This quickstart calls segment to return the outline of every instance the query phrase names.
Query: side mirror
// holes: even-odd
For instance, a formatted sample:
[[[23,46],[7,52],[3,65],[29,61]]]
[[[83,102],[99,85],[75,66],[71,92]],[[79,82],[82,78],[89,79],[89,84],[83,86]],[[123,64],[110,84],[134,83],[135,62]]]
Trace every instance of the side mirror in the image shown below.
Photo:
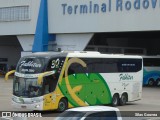
[[[5,80],[8,80],[9,75],[10,75],[14,73],[15,73],[16,70],[12,70],[12,71],[7,72],[5,76]]]
[[[56,73],[54,72],[56,71],[46,71],[48,72],[41,73],[38,77],[37,81],[40,86],[42,83],[43,77],[48,76]]]

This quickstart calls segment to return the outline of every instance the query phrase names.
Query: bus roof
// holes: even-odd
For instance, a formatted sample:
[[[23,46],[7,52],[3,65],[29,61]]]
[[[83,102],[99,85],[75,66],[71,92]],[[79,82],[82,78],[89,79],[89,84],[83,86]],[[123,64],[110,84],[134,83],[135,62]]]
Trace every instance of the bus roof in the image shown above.
[[[35,52],[37,53],[32,53],[29,55],[23,56],[26,57],[45,57],[50,58],[55,56],[59,57],[57,56],[62,57],[66,57],[67,55],[67,53],[55,52]]]
[[[68,52],[41,52],[33,53],[29,55],[23,57],[45,57],[49,58],[54,57],[81,57],[96,58],[137,58],[142,59],[142,57],[137,55],[132,55],[116,54],[103,54],[99,52],[96,52],[92,51],[94,52],[90,51],[92,52],[88,51],[90,52],[86,51],[76,51],[70,52],[66,51]]]
[[[67,57],[84,57],[99,58],[137,58],[142,59],[142,57],[140,56],[135,55],[131,55],[117,54],[104,54],[96,52],[95,53],[93,52],[80,53],[82,52],[79,53],[77,52],[75,53],[68,53]]]

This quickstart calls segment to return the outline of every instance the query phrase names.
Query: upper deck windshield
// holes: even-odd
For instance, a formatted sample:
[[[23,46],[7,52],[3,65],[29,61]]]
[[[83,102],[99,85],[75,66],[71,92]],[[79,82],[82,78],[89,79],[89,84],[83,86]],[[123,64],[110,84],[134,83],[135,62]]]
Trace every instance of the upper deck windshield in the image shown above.
[[[44,70],[45,66],[45,62],[46,64],[48,60],[49,59],[45,58],[37,57],[39,58],[35,57],[23,57],[25,58],[21,58],[17,66],[17,67],[16,71],[20,73],[27,74],[31,74],[40,73]]]
[[[26,58],[21,58],[21,59],[18,64],[17,67],[13,84],[13,94],[16,96],[22,96],[28,98],[41,96],[49,93],[54,91],[56,87],[61,71],[62,68],[64,63],[65,57],[55,57],[49,58],[41,57],[27,57],[29,58],[24,57]],[[47,76],[44,77],[42,82],[44,82],[40,86],[37,82],[37,78],[40,73],[46,72],[47,71],[55,71],[55,73],[51,75]]]

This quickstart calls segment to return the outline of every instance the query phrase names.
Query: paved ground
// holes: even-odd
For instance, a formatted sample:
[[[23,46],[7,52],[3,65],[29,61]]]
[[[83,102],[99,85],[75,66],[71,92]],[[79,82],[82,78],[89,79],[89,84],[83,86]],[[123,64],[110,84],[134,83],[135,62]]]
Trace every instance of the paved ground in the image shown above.
[[[160,88],[156,87],[143,87],[143,93],[142,100],[133,102],[128,104],[124,106],[119,106],[120,111],[137,111],[134,114],[143,113],[141,114],[146,113],[141,111],[148,111],[150,113],[151,110],[153,114],[154,113],[158,113],[160,115]],[[0,111],[16,111],[16,110],[12,108],[11,103],[12,85],[12,79],[7,80],[9,81],[4,81],[4,78],[0,78]],[[125,118],[122,120],[147,120],[141,117],[137,118],[131,117],[129,118]],[[50,112],[48,113],[46,112],[43,113],[44,116],[49,116],[53,114],[57,114],[58,113]],[[46,118],[29,118],[29,120],[41,120],[46,119]],[[152,119],[147,119],[150,120],[160,120],[160,117],[159,115],[159,117],[154,117],[156,118],[150,117]],[[53,118],[49,117],[47,117],[47,119],[48,120],[53,120]],[[132,114],[134,113],[132,112],[126,112],[126,114]],[[21,110],[17,110],[18,111],[23,111]],[[138,111],[140,112],[137,112]]]
[[[130,103],[127,104],[129,105],[117,107],[121,110],[128,111],[160,111],[160,87],[143,87],[142,98],[142,100],[137,101]]]

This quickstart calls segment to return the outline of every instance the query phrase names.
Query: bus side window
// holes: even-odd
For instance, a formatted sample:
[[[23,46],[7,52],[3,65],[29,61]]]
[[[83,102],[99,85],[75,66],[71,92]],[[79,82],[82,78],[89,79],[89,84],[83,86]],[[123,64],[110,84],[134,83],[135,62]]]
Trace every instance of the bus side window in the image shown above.
[[[140,58],[139,60],[133,59],[122,59],[124,60],[119,60],[117,66],[118,64],[118,71],[121,72],[136,72],[140,70],[141,70],[142,65],[142,61]]]
[[[52,78],[54,77],[50,76],[46,76],[48,77],[45,77],[44,83],[43,87],[44,86],[43,90],[45,95],[46,94],[47,94],[54,91],[55,87],[57,83],[57,81]]]
[[[56,73],[55,74],[44,77],[44,86],[43,91],[44,89],[44,94],[49,94],[47,93],[53,92],[53,89],[54,91],[56,84],[57,86],[57,81],[55,77],[57,76],[55,75]],[[50,67],[53,65],[52,64],[52,60],[54,59],[51,59],[48,63],[46,70],[47,71],[51,71],[54,69]]]
[[[52,60],[50,60],[47,66],[47,67],[46,71],[50,71],[54,69],[51,68],[52,62]]]
[[[44,88],[44,94],[48,94],[49,92],[49,84],[47,83],[45,83]]]
[[[70,68],[68,70],[68,75],[75,74],[74,70]]]
[[[68,75],[82,73],[86,73],[86,68],[85,68],[81,65],[77,63],[73,63],[69,68],[68,71]]]

